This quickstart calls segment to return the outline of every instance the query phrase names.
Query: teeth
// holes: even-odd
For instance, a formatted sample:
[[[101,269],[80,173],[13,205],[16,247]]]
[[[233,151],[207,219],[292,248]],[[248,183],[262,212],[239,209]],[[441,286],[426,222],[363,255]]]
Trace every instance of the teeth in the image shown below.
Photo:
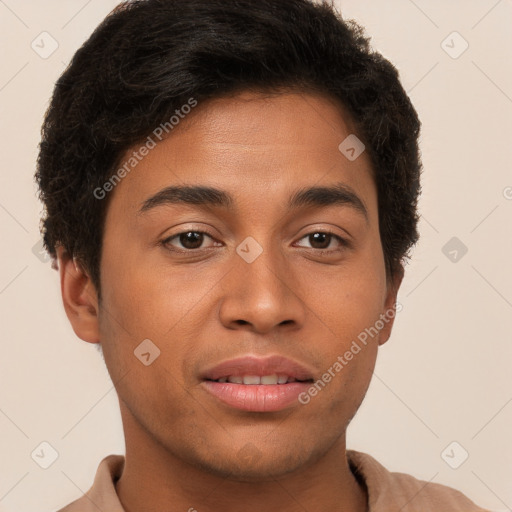
[[[295,382],[297,379],[284,375],[271,374],[273,375],[258,376],[254,375],[234,376],[224,377],[217,379],[217,382],[223,383],[227,382],[239,384],[250,385],[269,385],[284,384],[288,382]]]
[[[247,375],[248,376],[243,376],[243,384],[250,385],[256,385],[261,383],[261,379],[259,376],[255,376]]]
[[[278,383],[278,376],[275,374],[273,375],[262,376],[260,380],[261,380],[261,384],[265,384],[274,385]]]

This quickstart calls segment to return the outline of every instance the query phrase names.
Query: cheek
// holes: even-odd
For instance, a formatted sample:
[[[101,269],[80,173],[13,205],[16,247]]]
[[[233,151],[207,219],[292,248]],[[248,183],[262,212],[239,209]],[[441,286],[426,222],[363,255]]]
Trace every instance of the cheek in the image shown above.
[[[152,259],[144,258],[139,247],[125,249],[126,258],[113,250],[110,254],[106,254],[102,261],[102,272],[105,277],[102,281],[102,286],[105,291],[104,299],[109,305],[109,312],[121,336],[129,335],[135,340],[149,338],[161,339],[167,335],[171,336],[170,331],[181,325],[182,320],[190,314],[193,316],[206,292],[213,287],[217,279],[209,273],[203,272],[197,275],[185,267],[171,267],[165,258]]]
[[[315,286],[311,286],[308,300],[313,311],[322,322],[328,335],[335,340],[333,345],[340,349],[348,342],[355,339],[368,328],[374,326],[383,310],[385,298],[385,276],[383,279],[382,273],[368,266],[363,269],[358,270],[351,267],[341,271],[338,275],[325,279],[321,282],[315,279]]]
[[[324,363],[324,374],[322,380],[331,382],[326,386],[333,408],[340,407],[340,396],[359,405],[371,379],[378,350],[379,331],[375,328],[383,311],[386,287],[384,265],[371,253],[368,258],[359,258],[358,263],[340,270],[336,278],[325,279],[310,288],[309,303],[321,333],[317,331],[315,346],[322,355],[321,359]]]
[[[143,260],[135,261],[134,250],[128,258],[106,259],[102,262],[105,279],[101,282],[105,291],[100,319],[100,335],[103,342],[103,351],[106,364],[114,381],[124,379],[120,394],[125,393],[126,402],[134,402],[134,408],[145,397],[140,407],[148,407],[151,403],[156,407],[157,403],[166,396],[174,396],[178,400],[184,384],[182,361],[192,361],[197,348],[194,342],[204,337],[204,322],[208,321],[208,312],[204,310],[208,303],[207,293],[219,279],[204,272],[199,275],[191,275],[190,270],[171,270],[169,266],[146,264]],[[152,340],[148,345],[151,360],[155,352],[158,356],[151,365],[145,366],[137,354],[146,353],[138,349],[143,340]],[[130,384],[136,382],[137,386]]]

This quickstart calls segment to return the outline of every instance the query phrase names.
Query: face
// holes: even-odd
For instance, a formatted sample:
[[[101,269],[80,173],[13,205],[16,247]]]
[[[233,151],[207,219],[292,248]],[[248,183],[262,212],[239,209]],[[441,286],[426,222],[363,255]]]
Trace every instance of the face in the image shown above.
[[[388,311],[394,306],[397,283],[386,278],[377,211],[377,195],[369,158],[364,152],[352,162],[337,147],[355,130],[339,105],[321,96],[290,93],[269,97],[246,92],[232,98],[219,99],[200,105],[165,139],[157,144],[113,190],[106,216],[101,265],[102,302],[90,308],[97,313],[72,321],[77,335],[90,342],[101,340],[105,361],[119,396],[125,429],[138,430],[166,449],[168,454],[219,475],[231,475],[248,480],[281,475],[309,465],[345,439],[345,429],[361,403],[370,382],[379,345],[388,339],[392,323]],[[206,370],[229,359],[245,356],[284,356],[306,367],[314,381],[322,381],[315,394],[310,383],[300,397],[265,412],[232,407],[208,391],[203,377]],[[199,201],[197,196],[162,194],[167,187],[200,187],[218,188],[230,201]],[[309,201],[291,201],[298,193],[313,187],[337,188],[339,193],[308,193]],[[377,324],[380,329],[363,344],[361,333]],[[134,353],[147,352],[145,366]]]

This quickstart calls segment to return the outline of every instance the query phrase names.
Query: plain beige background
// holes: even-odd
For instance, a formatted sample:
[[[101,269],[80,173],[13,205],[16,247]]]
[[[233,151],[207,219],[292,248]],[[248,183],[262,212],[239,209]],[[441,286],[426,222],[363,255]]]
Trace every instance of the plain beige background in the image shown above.
[[[372,384],[360,410],[348,430],[348,447],[370,453],[389,469],[458,488],[477,503],[493,510],[512,510],[512,338],[510,330],[512,311],[512,157],[510,152],[512,129],[512,0],[387,0],[340,0],[336,4],[344,16],[361,22],[372,37],[373,45],[398,67],[405,87],[424,122],[421,143],[424,166],[420,237],[399,296],[404,310],[398,314],[392,339],[381,348]],[[55,81],[79,46],[117,2],[113,0],[0,0],[0,31],[2,58],[0,73],[0,117],[1,121],[0,222],[1,236],[0,295],[2,355],[0,359],[0,511],[52,511],[77,498],[90,487],[99,461],[108,453],[125,453],[116,395],[101,358],[94,346],[77,339],[69,325],[61,303],[58,275],[37,253],[39,216],[41,212],[33,180],[40,125]],[[45,440],[58,452],[58,458],[47,470],[40,467],[30,455]],[[55,40],[59,46],[53,54],[40,56],[30,45],[44,37],[47,52]]]

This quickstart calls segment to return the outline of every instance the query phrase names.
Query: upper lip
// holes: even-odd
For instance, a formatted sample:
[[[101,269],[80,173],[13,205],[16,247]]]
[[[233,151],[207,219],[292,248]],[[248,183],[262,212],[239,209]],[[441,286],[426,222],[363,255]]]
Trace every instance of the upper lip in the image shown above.
[[[202,379],[215,380],[225,377],[234,376],[245,376],[249,375],[256,376],[263,376],[276,374],[283,375],[300,380],[313,380],[313,373],[305,366],[293,360],[283,356],[275,355],[264,357],[249,355],[228,360],[211,367],[202,374]]]

